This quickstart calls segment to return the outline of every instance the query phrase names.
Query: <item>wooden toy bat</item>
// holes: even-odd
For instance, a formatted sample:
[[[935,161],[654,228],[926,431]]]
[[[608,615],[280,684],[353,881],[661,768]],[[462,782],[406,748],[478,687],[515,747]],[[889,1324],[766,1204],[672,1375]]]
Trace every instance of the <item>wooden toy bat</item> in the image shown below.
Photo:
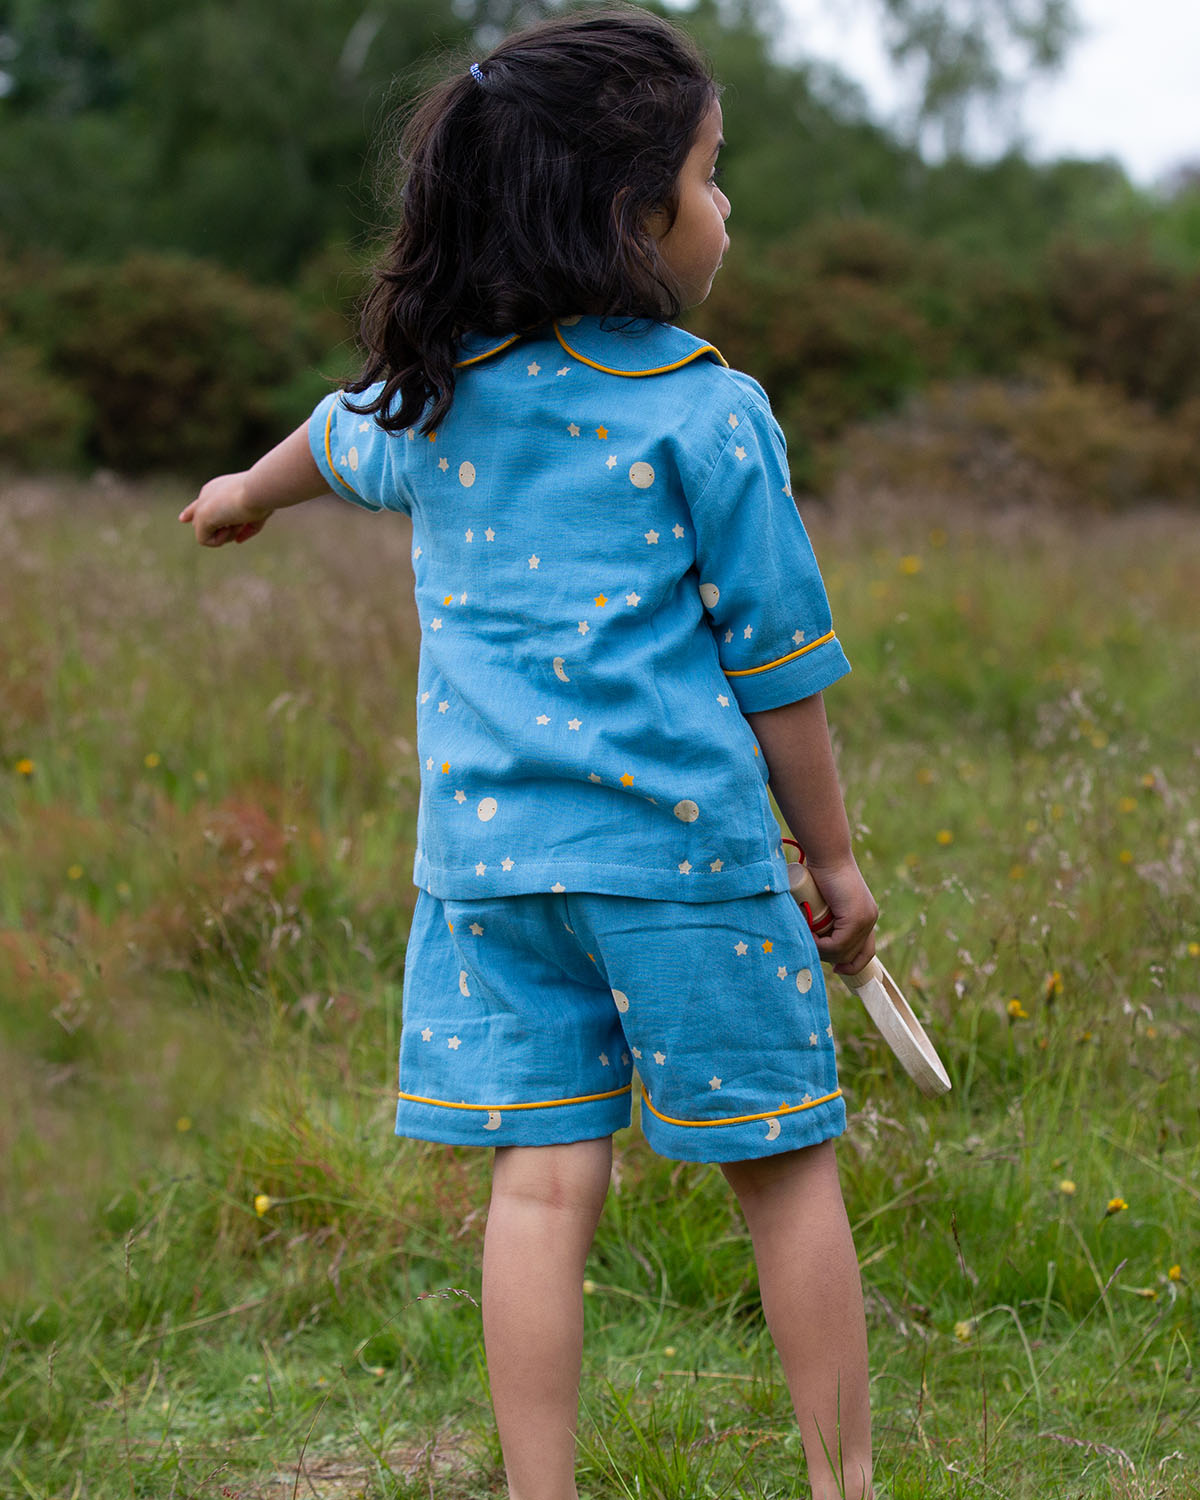
[[[871,1019],[919,1090],[928,1097],[938,1097],[950,1091],[952,1085],[936,1050],[895,982],[876,956],[856,973],[838,975],[858,997]],[[791,891],[804,913],[811,930],[818,936],[828,935],[834,924],[834,917],[805,861],[803,851],[795,840],[784,839],[796,851],[798,858],[788,866]]]

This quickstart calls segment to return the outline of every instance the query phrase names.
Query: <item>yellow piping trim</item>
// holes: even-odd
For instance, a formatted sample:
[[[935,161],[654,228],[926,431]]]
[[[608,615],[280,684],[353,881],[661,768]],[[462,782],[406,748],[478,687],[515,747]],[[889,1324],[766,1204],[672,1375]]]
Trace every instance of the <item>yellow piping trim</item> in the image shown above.
[[[727,677],[751,675],[767,671],[802,656],[808,652],[821,646],[835,639],[835,632],[832,630],[821,637],[805,645],[796,651],[776,660],[763,665],[746,669],[724,670]]]
[[[545,1101],[487,1105],[459,1103],[412,1095],[399,1090],[397,1097],[408,1101],[454,1109],[489,1112],[502,1112],[512,1110],[530,1110],[607,1100],[631,1092],[631,1083],[620,1088],[604,1093]]]
[[[356,490],[345,481],[337,471],[332,458],[330,436],[334,405],[331,405],[326,420],[324,439],[324,448],[329,468],[335,479],[352,493],[361,498]]]
[[[570,346],[563,336],[556,321],[554,329],[557,340],[567,353],[582,363],[601,372],[633,378],[637,378],[665,373],[680,368],[706,353],[713,353],[722,366],[728,368],[727,362],[716,347],[710,344],[704,344],[693,351],[684,358],[667,365],[651,369],[632,371],[621,370],[603,365],[584,356]]]
[[[475,356],[456,362],[454,368],[463,368],[482,361],[507,348],[521,339],[523,335],[517,334],[512,336],[500,344]]]
[[[693,1128],[713,1127],[741,1123],[753,1123],[813,1108],[841,1096],[843,1090],[839,1088],[834,1092],[795,1106],[788,1106],[758,1114],[707,1120],[683,1120],[670,1117],[662,1113],[654,1107],[647,1092],[643,1089],[643,1098],[646,1105],[657,1118],[672,1125]]]

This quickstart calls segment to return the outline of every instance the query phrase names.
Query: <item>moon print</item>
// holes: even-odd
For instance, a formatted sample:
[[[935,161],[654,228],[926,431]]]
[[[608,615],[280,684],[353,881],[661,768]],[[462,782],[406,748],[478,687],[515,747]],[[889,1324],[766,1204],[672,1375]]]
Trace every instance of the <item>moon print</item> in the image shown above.
[[[776,1118],[770,1118],[767,1123],[767,1127],[766,1140],[774,1140],[779,1137],[781,1130],[780,1121]]]
[[[629,478],[634,486],[641,489],[649,488],[654,483],[655,473],[653,467],[648,463],[641,461],[633,463],[629,471]]]
[[[468,461],[464,461],[460,466],[458,472],[458,477],[461,485],[468,488],[472,486],[476,479],[476,471],[474,465]]]
[[[470,997],[470,993],[468,985],[468,976],[467,971],[460,971],[458,983],[460,992],[464,997]]]
[[[571,681],[565,669],[564,658],[560,656],[553,659],[552,666],[555,675],[561,682],[566,683]]]
[[[807,994],[812,987],[813,977],[811,970],[807,968],[801,968],[796,975],[796,987],[801,994]]]
[[[359,463],[359,454],[356,446],[352,446],[348,451],[347,457],[349,465],[352,471],[356,471]]]
[[[492,797],[485,797],[479,803],[477,809],[477,815],[480,821],[486,822],[491,820],[496,814],[498,807],[496,799]]]
[[[715,608],[720,598],[719,588],[713,583],[702,583],[699,587],[699,593],[704,606],[711,610]]]
[[[674,806],[673,811],[676,818],[685,823],[695,822],[699,816],[699,809],[697,804],[689,799],[683,799]]]
[[[492,1109],[487,1110],[487,1118],[483,1128],[489,1131],[494,1131],[500,1129],[502,1122],[502,1117],[500,1111]]]
[[[629,1010],[630,1004],[628,997],[623,992],[614,989],[612,992],[615,1005],[619,1012],[624,1013]]]

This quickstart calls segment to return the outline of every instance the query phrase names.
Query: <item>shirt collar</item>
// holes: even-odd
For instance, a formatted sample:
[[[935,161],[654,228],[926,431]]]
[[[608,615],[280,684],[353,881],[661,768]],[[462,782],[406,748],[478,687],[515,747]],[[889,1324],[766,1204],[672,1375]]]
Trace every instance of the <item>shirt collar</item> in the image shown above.
[[[647,320],[620,321],[590,315],[557,320],[552,327],[558,342],[570,357],[602,372],[628,377],[642,377],[665,373],[705,356],[724,366],[726,362],[715,346],[677,327]],[[516,343],[523,335],[517,334],[506,337],[467,335],[461,343],[457,369],[479,363]]]

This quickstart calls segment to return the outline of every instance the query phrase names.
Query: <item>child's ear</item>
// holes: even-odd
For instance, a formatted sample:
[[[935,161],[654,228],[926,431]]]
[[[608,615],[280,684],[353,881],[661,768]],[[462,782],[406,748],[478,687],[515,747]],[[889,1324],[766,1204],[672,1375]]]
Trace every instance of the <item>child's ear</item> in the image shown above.
[[[655,240],[661,239],[671,227],[672,217],[665,207],[659,206],[645,213],[636,227],[647,233]],[[622,187],[616,194],[613,201],[613,217],[618,227],[622,226],[625,216],[625,205],[631,190],[627,187]]]

